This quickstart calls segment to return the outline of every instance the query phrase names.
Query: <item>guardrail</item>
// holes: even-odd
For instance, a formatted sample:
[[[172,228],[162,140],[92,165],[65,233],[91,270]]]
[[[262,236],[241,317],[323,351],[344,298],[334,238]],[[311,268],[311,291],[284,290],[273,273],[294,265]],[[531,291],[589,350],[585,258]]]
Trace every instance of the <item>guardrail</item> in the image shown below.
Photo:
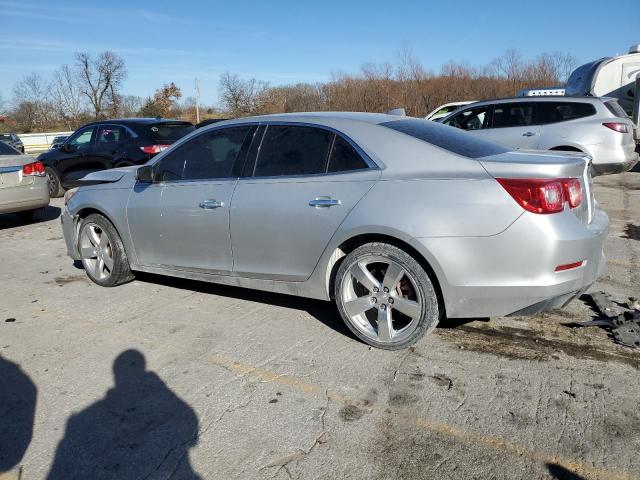
[[[23,134],[17,134],[24,145],[26,153],[38,153],[49,149],[53,140],[56,136],[66,136],[71,135],[74,131],[64,131],[60,132],[33,133]]]

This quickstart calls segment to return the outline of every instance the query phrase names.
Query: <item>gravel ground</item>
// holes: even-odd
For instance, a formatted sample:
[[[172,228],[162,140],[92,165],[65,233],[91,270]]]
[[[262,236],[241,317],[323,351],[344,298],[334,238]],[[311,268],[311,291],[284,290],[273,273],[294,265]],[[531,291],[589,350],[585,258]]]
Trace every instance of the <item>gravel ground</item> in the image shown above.
[[[331,303],[147,275],[125,286],[109,289],[96,286],[67,258],[58,217],[61,200],[54,200],[46,222],[21,226],[12,215],[0,216],[0,392],[11,403],[0,417],[0,470],[10,468],[0,479],[82,478],[103,479],[351,478],[384,479],[640,479],[640,352],[614,344],[602,328],[570,328],[566,323],[590,319],[594,313],[578,299],[563,310],[525,318],[448,320],[413,348],[398,353],[371,349],[350,336]],[[591,290],[605,290],[620,300],[640,293],[640,172],[596,178],[596,196],[611,217],[606,249],[609,271]]]

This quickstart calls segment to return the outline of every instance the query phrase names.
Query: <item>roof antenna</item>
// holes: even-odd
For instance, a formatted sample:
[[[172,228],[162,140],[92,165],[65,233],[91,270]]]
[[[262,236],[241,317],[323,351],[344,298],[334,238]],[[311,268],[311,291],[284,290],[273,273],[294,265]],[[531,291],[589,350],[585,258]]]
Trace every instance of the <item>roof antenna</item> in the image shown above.
[[[384,112],[388,115],[401,116],[406,116],[406,112],[404,108],[400,107],[402,108],[397,108]]]

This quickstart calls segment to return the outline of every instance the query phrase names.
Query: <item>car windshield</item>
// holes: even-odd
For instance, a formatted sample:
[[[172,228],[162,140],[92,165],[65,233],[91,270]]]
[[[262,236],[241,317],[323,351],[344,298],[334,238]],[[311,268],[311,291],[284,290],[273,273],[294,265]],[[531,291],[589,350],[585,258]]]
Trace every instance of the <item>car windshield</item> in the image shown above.
[[[188,123],[160,123],[158,124],[150,125],[147,127],[149,135],[153,141],[159,144],[170,144],[176,141],[195,130],[194,126]]]
[[[499,144],[478,138],[461,130],[434,122],[418,119],[407,118],[405,119],[382,123],[381,125],[413,137],[441,148],[456,154],[472,158],[477,158],[505,153],[510,150]]]
[[[19,155],[20,153],[12,147],[8,145],[2,141],[0,141],[0,155]]]

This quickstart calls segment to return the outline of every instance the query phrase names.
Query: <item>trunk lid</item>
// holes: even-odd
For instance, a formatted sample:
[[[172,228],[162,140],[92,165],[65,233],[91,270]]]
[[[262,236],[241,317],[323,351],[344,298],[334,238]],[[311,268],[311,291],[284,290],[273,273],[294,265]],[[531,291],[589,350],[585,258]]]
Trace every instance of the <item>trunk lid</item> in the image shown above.
[[[587,224],[592,221],[595,202],[592,185],[591,166],[591,157],[583,153],[577,152],[564,152],[528,150],[520,150],[511,152],[477,159],[489,174],[495,178],[559,179],[564,178],[576,178],[580,180],[583,193],[583,201],[579,206],[570,210],[582,223]]]
[[[33,157],[26,155],[20,155],[0,155],[0,189],[14,187],[20,185],[27,185],[33,183],[35,177],[23,175],[22,170],[23,166],[36,161]]]

